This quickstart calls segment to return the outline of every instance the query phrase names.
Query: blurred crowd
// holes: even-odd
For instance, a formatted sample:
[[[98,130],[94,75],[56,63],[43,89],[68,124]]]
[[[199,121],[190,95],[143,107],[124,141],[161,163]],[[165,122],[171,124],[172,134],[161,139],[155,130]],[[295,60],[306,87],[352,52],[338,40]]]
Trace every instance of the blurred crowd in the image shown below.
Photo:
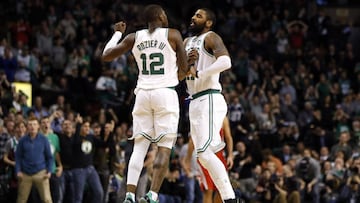
[[[234,166],[228,170],[238,195],[255,202],[360,202],[360,62],[354,46],[349,40],[354,23],[351,19],[338,19],[328,15],[326,7],[317,6],[316,1],[296,0],[275,0],[257,1],[236,0],[218,3],[208,3],[217,15],[216,31],[222,36],[232,58],[232,69],[222,75],[223,92],[228,103],[228,114],[234,145]],[[109,1],[74,1],[22,0],[16,2],[16,19],[9,17],[1,36],[0,53],[0,158],[3,159],[6,140],[15,134],[15,126],[33,115],[38,118],[51,117],[51,127],[54,132],[62,133],[62,120],[70,120],[75,126],[75,118],[79,114],[91,123],[91,133],[96,134],[98,129],[113,121],[115,125],[112,133],[114,150],[104,163],[108,164],[105,179],[110,179],[117,194],[113,201],[119,201],[124,193],[124,173],[131,149],[131,144],[127,139],[131,134],[131,111],[134,97],[133,90],[136,84],[137,72],[136,64],[131,54],[109,63],[103,63],[100,59],[104,43],[112,34],[112,24],[121,19],[127,20],[129,33],[144,25],[139,14],[144,5],[121,0]],[[185,84],[181,83],[177,88],[181,103],[181,114],[178,141],[174,149],[169,174],[161,191],[164,195],[177,196],[185,203],[188,196],[183,181],[184,173],[181,166],[181,149],[187,143],[189,128]],[[184,38],[189,35],[186,29],[191,18],[184,11],[180,17],[171,17],[174,11],[170,10],[170,23],[180,30]],[[16,92],[12,82],[32,83],[32,104],[28,105],[29,95],[23,92]],[[143,172],[143,182],[148,183],[155,146],[149,153]],[[8,182],[8,175],[0,172],[0,181]],[[104,168],[95,161],[95,168],[99,171]],[[106,181],[103,186],[105,191],[110,192]],[[143,184],[145,188],[140,188],[139,193],[145,192],[147,184]],[[186,8],[197,7],[196,1]],[[195,166],[194,177],[198,174]],[[175,186],[178,190],[168,190]]]

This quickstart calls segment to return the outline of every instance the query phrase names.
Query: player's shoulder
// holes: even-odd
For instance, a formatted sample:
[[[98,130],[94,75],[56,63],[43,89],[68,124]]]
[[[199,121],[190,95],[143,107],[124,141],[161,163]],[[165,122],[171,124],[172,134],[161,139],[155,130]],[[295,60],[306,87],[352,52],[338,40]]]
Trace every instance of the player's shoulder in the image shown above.
[[[221,39],[220,35],[213,31],[208,31],[206,34],[205,39],[213,39],[211,40],[216,39]]]
[[[172,28],[166,28],[168,29],[168,33],[171,34],[176,35],[180,35],[180,31],[178,29]]]
[[[174,28],[168,28],[168,38],[171,40],[180,41],[178,40],[182,41],[182,37],[180,31]]]

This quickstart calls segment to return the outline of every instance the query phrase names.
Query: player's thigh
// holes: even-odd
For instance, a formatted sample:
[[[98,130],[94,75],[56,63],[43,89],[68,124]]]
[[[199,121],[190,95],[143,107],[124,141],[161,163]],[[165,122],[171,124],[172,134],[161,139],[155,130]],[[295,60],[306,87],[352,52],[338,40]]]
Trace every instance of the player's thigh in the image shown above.
[[[220,129],[221,129],[224,117],[226,116],[227,108],[226,102],[221,94],[208,94],[191,101],[189,108],[190,128],[192,139],[193,137],[194,144],[197,150],[204,151],[210,144],[215,145],[221,145]]]
[[[145,90],[139,90],[136,95],[135,103],[133,109],[132,113],[133,119],[133,132],[134,136],[138,135],[140,133],[145,133],[150,135],[151,136],[153,129],[153,116],[151,106],[151,99],[150,101],[151,95],[151,91]]]
[[[166,88],[158,89],[153,96],[152,101],[153,101],[152,106],[154,110],[154,125],[156,136],[160,136],[163,134],[175,134],[177,133],[179,118],[179,102],[177,93],[174,89]]]

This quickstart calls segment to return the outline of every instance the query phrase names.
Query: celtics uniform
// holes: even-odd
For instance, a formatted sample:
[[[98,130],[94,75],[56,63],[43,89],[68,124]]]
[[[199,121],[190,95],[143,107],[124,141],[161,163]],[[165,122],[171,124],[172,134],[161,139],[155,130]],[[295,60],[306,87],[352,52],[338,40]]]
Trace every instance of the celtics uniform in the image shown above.
[[[221,91],[222,89],[219,81],[220,73],[216,73],[207,77],[197,78],[189,76],[186,79],[188,93],[190,94],[191,100],[189,108],[190,130],[194,145],[198,153],[205,151],[209,146],[212,151],[216,152],[224,148],[225,144],[222,140],[219,133],[222,126],[222,124],[227,112],[227,105]],[[199,54],[198,60],[195,62],[195,66],[198,71],[203,71],[216,61],[216,57],[206,51],[204,45],[205,37],[212,31],[210,31],[199,36],[190,37],[186,42],[185,48],[187,52],[193,49],[197,50]]]
[[[179,117],[179,108],[178,95],[174,88],[178,83],[176,59],[176,53],[172,48],[168,41],[168,28],[158,28],[151,33],[146,29],[141,30],[136,32],[135,42],[132,51],[138,66],[139,72],[136,89],[135,88],[136,99],[132,114],[133,116],[133,137],[139,136],[143,136],[152,142],[159,142],[164,135],[176,137]],[[171,148],[174,143],[167,143],[166,146]]]

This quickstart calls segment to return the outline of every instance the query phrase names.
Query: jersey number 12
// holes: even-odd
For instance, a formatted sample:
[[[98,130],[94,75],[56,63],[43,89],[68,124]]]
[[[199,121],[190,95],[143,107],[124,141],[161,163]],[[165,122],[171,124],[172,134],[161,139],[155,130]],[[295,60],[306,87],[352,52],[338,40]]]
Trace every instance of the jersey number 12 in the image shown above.
[[[158,67],[162,67],[164,63],[164,57],[162,53],[151,53],[149,56],[149,58],[147,58],[146,54],[142,53],[144,54],[139,55],[142,60],[142,74],[145,75],[157,75],[164,74],[164,68],[160,68]],[[149,67],[150,70],[146,69],[148,68],[148,62],[150,62]]]

